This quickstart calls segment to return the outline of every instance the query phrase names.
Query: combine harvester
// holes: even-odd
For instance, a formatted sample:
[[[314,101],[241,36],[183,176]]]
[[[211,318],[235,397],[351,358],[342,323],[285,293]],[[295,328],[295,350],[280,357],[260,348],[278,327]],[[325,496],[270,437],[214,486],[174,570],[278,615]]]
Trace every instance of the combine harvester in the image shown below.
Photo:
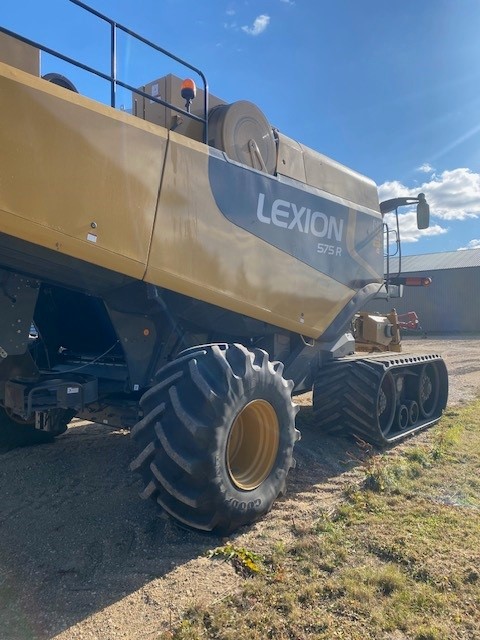
[[[398,296],[408,281],[384,271],[384,255],[389,245],[384,213],[416,202],[420,229],[428,226],[428,206],[423,195],[380,203],[373,181],[293,140],[271,126],[258,107],[246,100],[228,104],[210,94],[202,72],[76,0],[71,1],[111,26],[112,75],[107,75],[2,28],[0,35],[0,304],[0,439],[8,446],[48,440],[64,432],[73,415],[108,425],[130,427],[140,452],[131,466],[143,479],[142,497],[152,499],[180,523],[200,530],[228,533],[263,516],[284,491],[296,440],[294,395],[312,390],[319,437],[326,431],[350,432],[379,445],[388,445],[438,421],[446,405],[448,384],[445,364],[438,354],[401,355],[397,317],[360,312],[371,299]],[[116,34],[119,30],[198,75],[202,90],[170,74],[138,88],[116,78]],[[104,79],[111,86],[111,105],[107,106],[78,93],[70,80],[56,73],[39,76],[40,50]],[[115,108],[117,88],[132,91],[132,114]]]

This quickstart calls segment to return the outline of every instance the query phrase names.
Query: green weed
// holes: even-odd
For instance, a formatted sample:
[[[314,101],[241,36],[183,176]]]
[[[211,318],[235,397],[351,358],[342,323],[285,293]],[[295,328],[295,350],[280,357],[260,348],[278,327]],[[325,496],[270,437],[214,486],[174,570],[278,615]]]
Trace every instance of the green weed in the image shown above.
[[[263,573],[263,558],[258,554],[241,547],[237,547],[230,544],[226,545],[207,552],[207,557],[212,558],[219,558],[230,562],[238,573],[244,576],[249,576]]]
[[[388,456],[374,456],[365,462],[364,467],[364,475],[363,488],[376,493],[391,492],[399,491],[399,482],[407,473],[407,466],[405,461],[399,460],[393,462]]]

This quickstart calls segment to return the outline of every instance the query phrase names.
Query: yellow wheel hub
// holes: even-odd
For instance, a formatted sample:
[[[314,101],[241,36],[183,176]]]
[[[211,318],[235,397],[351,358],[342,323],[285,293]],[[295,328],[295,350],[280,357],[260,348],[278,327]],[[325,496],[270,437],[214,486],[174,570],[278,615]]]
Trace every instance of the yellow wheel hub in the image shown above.
[[[273,468],[277,456],[279,445],[279,425],[276,413],[271,404],[263,400],[254,400],[245,406],[235,420],[228,439],[226,455],[228,471],[233,484],[241,490],[251,491],[258,487],[267,477]]]

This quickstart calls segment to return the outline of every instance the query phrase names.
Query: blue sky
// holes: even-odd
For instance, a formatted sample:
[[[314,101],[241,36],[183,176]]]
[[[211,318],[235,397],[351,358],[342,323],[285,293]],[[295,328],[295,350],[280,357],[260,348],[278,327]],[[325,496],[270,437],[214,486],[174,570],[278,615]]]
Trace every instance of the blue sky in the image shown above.
[[[413,213],[406,211],[401,218],[403,254],[418,254],[480,247],[480,0],[135,0],[88,0],[91,6],[202,69],[209,81],[210,91],[228,102],[244,99],[257,103],[271,123],[287,135],[375,179],[382,199],[425,192],[432,208],[431,229],[419,233],[415,228]],[[0,11],[1,25],[108,72],[109,58],[109,29],[67,0],[23,0],[15,3],[5,0]],[[124,79],[137,86],[169,72],[185,75],[173,66],[120,38],[118,64]],[[108,87],[46,57],[42,71],[59,71],[73,80],[81,92],[108,100]]]

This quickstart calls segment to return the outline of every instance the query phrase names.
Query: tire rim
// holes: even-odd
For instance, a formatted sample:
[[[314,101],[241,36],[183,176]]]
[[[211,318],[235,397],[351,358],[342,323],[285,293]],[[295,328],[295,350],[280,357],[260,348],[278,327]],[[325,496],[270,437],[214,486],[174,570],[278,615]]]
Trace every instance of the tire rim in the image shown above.
[[[232,483],[241,490],[251,491],[260,486],[270,473],[274,465],[278,453],[280,437],[280,430],[277,415],[272,405],[265,400],[254,400],[245,406],[237,416],[231,429],[227,443],[226,456],[228,472]]]

